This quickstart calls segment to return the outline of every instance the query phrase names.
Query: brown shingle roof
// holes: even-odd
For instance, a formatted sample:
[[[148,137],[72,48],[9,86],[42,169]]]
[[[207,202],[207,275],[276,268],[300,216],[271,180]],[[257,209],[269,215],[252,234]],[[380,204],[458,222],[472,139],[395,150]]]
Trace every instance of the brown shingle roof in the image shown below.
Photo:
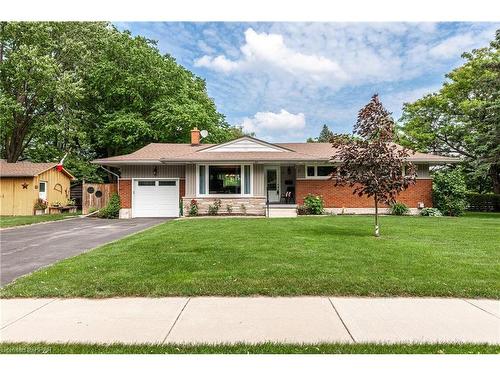
[[[205,144],[197,146],[192,146],[188,144],[152,143],[130,154],[94,160],[94,163],[108,165],[118,164],[151,163],[176,163],[214,161],[287,161],[304,162],[329,161],[335,150],[330,143],[275,143],[275,145],[288,149],[281,152],[219,152],[215,151],[207,152],[198,152],[215,145],[211,144]],[[409,158],[410,161],[445,162],[456,162],[460,159],[421,153],[416,153]]]
[[[0,177],[33,177],[38,175],[52,168],[56,167],[57,163],[56,162],[42,163],[36,163],[24,161],[20,162],[12,163],[7,163],[5,159],[0,159]],[[63,170],[70,178],[74,178],[69,172],[64,169]]]

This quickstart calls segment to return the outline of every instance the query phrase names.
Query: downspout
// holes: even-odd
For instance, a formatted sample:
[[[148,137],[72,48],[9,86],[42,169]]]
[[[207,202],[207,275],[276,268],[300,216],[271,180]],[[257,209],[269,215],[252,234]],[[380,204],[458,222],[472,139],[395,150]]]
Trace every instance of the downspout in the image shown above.
[[[106,168],[101,165],[99,165],[100,167],[109,173],[113,175],[117,178],[117,184],[118,196],[120,191],[119,189],[119,185],[120,177],[117,173],[113,172],[110,170]]]

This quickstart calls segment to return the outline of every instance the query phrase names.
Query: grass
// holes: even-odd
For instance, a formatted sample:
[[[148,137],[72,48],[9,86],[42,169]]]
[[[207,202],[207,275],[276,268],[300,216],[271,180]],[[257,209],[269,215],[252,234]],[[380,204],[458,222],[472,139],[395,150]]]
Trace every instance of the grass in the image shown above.
[[[78,215],[78,213],[66,213],[64,214],[52,214],[42,215],[20,216],[0,216],[0,228],[3,228],[19,226],[33,224],[44,222],[55,221]]]
[[[241,344],[229,345],[134,345],[114,344],[110,345],[82,344],[12,343],[5,344],[0,344],[0,354],[500,354],[500,346],[483,344],[338,344],[334,343],[330,344],[304,345],[265,343],[252,345]]]
[[[372,236],[373,220],[372,216],[342,216],[271,219],[200,219],[171,221],[81,255],[63,261],[17,280],[0,291],[0,297],[100,297],[123,296],[188,296],[211,295],[237,296],[260,295],[281,296],[308,295],[410,296],[480,297],[500,298],[500,217],[496,215],[482,215],[478,217],[403,217],[385,216],[381,218],[381,238]]]

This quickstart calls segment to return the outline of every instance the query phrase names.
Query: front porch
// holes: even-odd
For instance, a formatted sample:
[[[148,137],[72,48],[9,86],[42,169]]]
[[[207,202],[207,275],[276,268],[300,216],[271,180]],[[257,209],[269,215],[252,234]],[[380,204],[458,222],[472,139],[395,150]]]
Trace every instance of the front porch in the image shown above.
[[[264,184],[266,197],[266,201],[275,208],[279,205],[292,205],[296,207],[296,182],[298,165],[264,165]]]
[[[269,217],[297,217],[297,206],[298,205],[294,204],[269,203],[266,208],[266,216]]]

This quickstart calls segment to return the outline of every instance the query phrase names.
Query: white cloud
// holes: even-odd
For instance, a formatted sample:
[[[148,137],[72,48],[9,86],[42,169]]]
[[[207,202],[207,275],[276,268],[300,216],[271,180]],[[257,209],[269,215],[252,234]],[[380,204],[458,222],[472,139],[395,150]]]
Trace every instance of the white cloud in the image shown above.
[[[244,131],[249,132],[255,132],[257,136],[264,137],[270,135],[279,136],[286,136],[300,131],[304,129],[306,125],[305,115],[302,113],[294,114],[282,109],[278,113],[270,112],[258,112],[251,118],[246,117],[239,126],[243,127]]]
[[[256,66],[263,68],[274,68],[294,74],[309,74],[314,78],[318,78],[319,75],[330,74],[338,78],[344,79],[348,78],[342,70],[337,62],[317,54],[305,54],[294,50],[288,47],[285,43],[282,35],[277,34],[259,33],[250,28],[245,31],[245,44],[240,48],[243,56],[238,60],[233,61],[228,59],[223,55],[213,57],[206,55],[194,61],[196,66],[201,66],[225,72],[237,70],[244,70]]]
[[[224,72],[228,72],[234,70],[238,67],[238,63],[228,60],[225,56],[221,55],[214,58],[206,55],[201,58],[196,60],[194,65],[198,67],[205,67]]]
[[[457,35],[444,40],[433,47],[429,51],[429,55],[436,58],[440,59],[444,59],[455,58],[463,52],[473,46],[475,41],[474,37],[470,34],[460,34],[462,35]]]

